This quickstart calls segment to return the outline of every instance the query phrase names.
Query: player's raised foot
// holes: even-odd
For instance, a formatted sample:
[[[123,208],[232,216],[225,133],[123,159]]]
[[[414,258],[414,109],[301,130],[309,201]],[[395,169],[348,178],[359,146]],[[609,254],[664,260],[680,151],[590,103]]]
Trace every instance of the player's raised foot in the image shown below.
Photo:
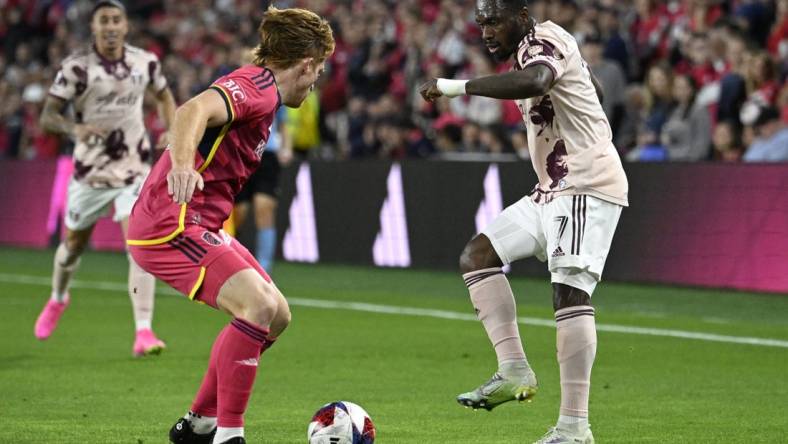
[[[192,427],[188,420],[184,418],[180,418],[170,430],[169,435],[169,439],[171,443],[180,444],[210,444],[213,442],[213,438],[216,432],[216,427],[209,434],[198,434],[194,432]]]
[[[133,356],[138,357],[160,354],[166,347],[166,344],[155,336],[152,330],[148,329],[143,329],[138,331],[137,330],[135,342],[133,348]]]
[[[567,431],[562,430],[557,427],[551,427],[543,437],[533,444],[594,444],[594,438],[590,429],[588,429],[579,435],[575,435],[571,434]]]
[[[457,398],[458,403],[466,407],[477,409],[482,408],[489,411],[501,404],[510,401],[530,401],[535,394],[538,388],[536,378],[533,372],[529,369],[525,377],[505,377],[498,372],[495,373],[492,378],[473,391],[461,394]]]
[[[70,303],[70,298],[67,294],[63,302],[58,302],[52,299],[49,299],[36,321],[34,329],[35,337],[40,340],[46,340],[53,332],[57,326],[58,322],[64,311]]]

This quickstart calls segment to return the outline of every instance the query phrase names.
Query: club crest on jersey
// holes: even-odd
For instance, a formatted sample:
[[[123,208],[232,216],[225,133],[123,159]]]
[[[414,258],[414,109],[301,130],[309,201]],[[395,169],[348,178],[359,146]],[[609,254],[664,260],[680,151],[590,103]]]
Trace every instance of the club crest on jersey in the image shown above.
[[[212,246],[218,246],[222,245],[222,239],[217,235],[211,232],[208,231],[204,231],[201,237],[207,243]]]
[[[131,70],[130,76],[132,83],[137,84],[142,84],[144,79],[143,80],[143,75],[140,71],[135,68]]]
[[[233,79],[229,79],[221,83],[229,92],[234,102],[240,103],[246,100],[246,95],[244,91],[239,84],[237,84]]]
[[[533,45],[529,47],[527,51],[529,56],[533,57],[534,56],[541,54],[544,52],[544,47],[541,45]]]

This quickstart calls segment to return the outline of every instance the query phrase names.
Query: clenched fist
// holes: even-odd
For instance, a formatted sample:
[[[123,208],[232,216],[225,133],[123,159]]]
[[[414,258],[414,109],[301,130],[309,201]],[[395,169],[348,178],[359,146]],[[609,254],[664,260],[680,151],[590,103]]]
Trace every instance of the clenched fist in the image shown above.
[[[438,88],[437,83],[437,79],[432,79],[422,84],[419,88],[419,91],[422,97],[427,101],[431,102],[440,97],[444,95]]]

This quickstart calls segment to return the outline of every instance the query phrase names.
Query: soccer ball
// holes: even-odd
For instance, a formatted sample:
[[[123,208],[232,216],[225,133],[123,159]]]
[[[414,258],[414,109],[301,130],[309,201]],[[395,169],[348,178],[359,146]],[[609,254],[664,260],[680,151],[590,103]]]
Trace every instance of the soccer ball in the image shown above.
[[[375,437],[376,431],[371,419],[365,410],[356,404],[345,401],[338,401],[324,405],[314,415],[308,427],[308,444],[373,444]]]

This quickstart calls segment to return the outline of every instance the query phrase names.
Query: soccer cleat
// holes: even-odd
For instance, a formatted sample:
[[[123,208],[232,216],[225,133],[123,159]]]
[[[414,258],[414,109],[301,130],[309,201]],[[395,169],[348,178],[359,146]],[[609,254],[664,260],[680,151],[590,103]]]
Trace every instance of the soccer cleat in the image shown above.
[[[244,437],[240,437],[236,436],[236,437],[231,438],[228,440],[220,444],[246,444]]]
[[[166,348],[165,343],[156,337],[152,330],[148,329],[144,329],[137,331],[135,342],[133,348],[133,355],[136,357],[155,355],[160,354],[162,350]]]
[[[42,340],[46,340],[53,332],[57,326],[58,322],[64,311],[70,303],[70,298],[67,294],[63,303],[50,299],[49,299],[36,321],[34,329],[34,333],[37,339]]]
[[[561,430],[556,427],[551,427],[543,437],[533,444],[594,444],[594,439],[591,430],[587,429],[581,436],[573,436],[567,432]]]
[[[530,401],[535,394],[538,388],[536,378],[533,372],[529,370],[528,374],[524,377],[520,378],[506,378],[496,371],[492,378],[476,389],[470,392],[460,394],[457,398],[458,403],[466,407],[475,409],[483,408],[489,411],[501,404],[510,401],[516,400],[521,402],[526,400]]]
[[[209,434],[198,434],[194,432],[189,421],[184,418],[180,418],[170,430],[169,437],[171,443],[180,444],[211,444],[217,429],[215,427]]]

